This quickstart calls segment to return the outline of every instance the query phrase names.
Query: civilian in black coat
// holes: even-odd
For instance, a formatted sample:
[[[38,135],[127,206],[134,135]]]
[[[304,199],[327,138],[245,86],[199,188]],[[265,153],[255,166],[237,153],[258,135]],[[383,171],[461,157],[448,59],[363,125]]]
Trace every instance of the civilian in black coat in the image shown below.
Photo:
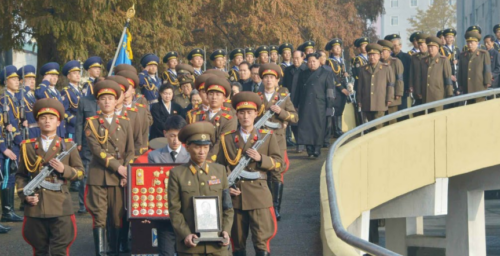
[[[500,53],[495,49],[494,44],[495,40],[493,36],[492,35],[488,35],[484,37],[484,43],[486,46],[490,55],[491,61],[491,70],[492,76],[491,89],[499,88],[500,84],[499,85],[500,75]]]
[[[160,87],[159,93],[159,97],[158,102],[151,105],[151,113],[153,117],[153,124],[150,131],[150,140],[160,137],[164,137],[163,130],[166,124],[167,118],[172,115],[182,115],[184,113],[184,109],[178,104],[172,101],[174,94],[174,89],[170,84],[165,84]]]

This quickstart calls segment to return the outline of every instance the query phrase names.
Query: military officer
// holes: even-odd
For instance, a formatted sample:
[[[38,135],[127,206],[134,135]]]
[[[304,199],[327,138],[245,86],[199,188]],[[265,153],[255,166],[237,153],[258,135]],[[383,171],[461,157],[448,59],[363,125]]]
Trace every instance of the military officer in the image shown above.
[[[106,218],[109,217],[111,229],[108,231],[110,235],[109,243],[111,251],[108,255],[118,255],[119,248],[119,233],[123,212],[123,188],[127,181],[127,165],[134,159],[134,150],[133,133],[129,117],[115,115],[116,101],[120,98],[122,91],[118,83],[111,80],[106,80],[96,83],[94,91],[101,113],[88,119],[84,129],[87,140],[92,156],[92,160],[89,167],[85,200],[86,207],[93,217],[93,231],[95,251],[95,255],[102,255],[105,249],[103,245],[104,239],[104,229],[106,225]]]
[[[160,78],[157,75],[158,66],[159,60],[158,56],[151,54],[145,54],[141,59],[141,66],[145,69],[139,73],[139,87],[141,90],[141,92],[145,97],[149,105],[158,102],[158,96],[159,98],[158,89],[161,84]]]
[[[419,32],[415,32],[410,35],[409,41],[412,43],[413,47],[408,53],[411,57],[412,56],[419,52],[419,46],[417,37],[421,34],[423,33]]]
[[[258,63],[262,65],[262,64],[269,63],[269,47],[264,45],[257,48],[254,53],[255,55],[258,59]]]
[[[293,45],[289,43],[284,43],[279,46],[278,50],[279,56],[280,54],[282,58],[282,62],[280,64],[281,68],[283,71],[288,67],[292,65],[292,59]]]
[[[455,42],[456,30],[452,28],[448,28],[443,31],[443,34],[445,38],[445,43],[442,48],[443,48],[445,52],[444,56],[447,56],[450,61],[452,73],[451,79],[453,84],[454,92],[456,94],[458,87],[456,80],[458,64],[458,59],[460,55],[460,49],[454,45]]]
[[[193,88],[194,81],[192,76],[183,76],[179,77],[179,82],[182,92],[182,93],[175,96],[174,97],[173,101],[178,104],[184,109],[191,103],[190,100],[190,95]]]
[[[380,54],[380,61],[389,65],[393,72],[395,84],[394,85],[394,95],[391,95],[394,99],[388,108],[388,114],[391,114],[397,111],[399,106],[402,102],[402,98],[404,93],[404,81],[403,79],[404,67],[401,61],[397,58],[391,56],[394,46],[392,42],[385,40],[380,40],[376,43],[382,46],[382,50]],[[396,123],[396,119],[390,122],[390,124]]]
[[[210,55],[210,59],[212,62],[212,67],[213,65],[214,69],[219,70],[224,72],[228,72],[225,69],[225,64],[226,51],[222,49],[217,49]]]
[[[54,98],[37,100],[33,108],[38,123],[41,130],[41,137],[23,141],[21,145],[21,158],[16,176],[17,193],[25,206],[24,214],[25,220],[23,227],[23,236],[30,246],[32,246],[34,255],[67,255],[71,245],[76,238],[77,231],[76,220],[72,208],[71,196],[66,182],[83,178],[83,166],[77,150],[73,150],[68,156],[60,161],[53,157],[59,153],[69,150],[74,144],[71,139],[62,139],[56,135],[57,126],[64,117],[64,106]],[[61,186],[58,190],[52,190],[48,188],[42,188],[36,189],[33,195],[25,196],[22,189],[39,173],[45,164],[54,170],[50,176],[45,178],[46,182]]]
[[[66,123],[66,138],[73,138],[75,133],[76,117],[78,106],[79,101],[82,96],[80,91],[79,84],[81,79],[80,68],[80,61],[73,60],[66,63],[63,67],[62,71],[63,75],[67,77],[69,81],[69,85],[63,88],[61,95],[64,103],[64,105],[68,106],[68,110],[65,115]]]
[[[226,168],[216,163],[210,163],[207,158],[210,145],[215,135],[212,124],[208,122],[199,122],[190,124],[181,129],[178,136],[180,141],[186,145],[186,149],[189,153],[191,157],[190,161],[172,169],[168,181],[168,200],[170,217],[176,236],[176,248],[179,255],[184,256],[192,255],[199,256],[223,256],[228,255],[229,235],[232,227],[234,210],[230,198],[229,187],[226,174]],[[199,238],[195,232],[195,214],[193,206],[193,196],[214,196],[218,197],[220,231],[219,236],[225,238],[227,242],[219,243],[205,242],[195,243],[193,240]]]
[[[166,54],[163,58],[163,62],[166,66],[167,69],[163,72],[161,78],[162,76],[163,83],[168,83],[175,87],[178,87],[177,75],[176,71],[176,67],[178,64],[178,53],[174,51],[171,51],[166,53]]]
[[[233,256],[246,255],[246,243],[249,229],[251,231],[253,244],[257,256],[266,256],[270,255],[269,243],[277,231],[277,225],[275,213],[273,209],[272,195],[267,184],[267,176],[274,172],[279,172],[283,163],[281,152],[276,136],[271,130],[260,130],[254,129],[254,121],[257,117],[262,104],[260,97],[254,92],[241,92],[233,97],[232,103],[237,112],[239,127],[221,135],[220,143],[222,148],[219,153],[216,161],[232,171],[236,166],[244,153],[253,160],[245,169],[247,171],[260,173],[260,178],[255,180],[241,179],[235,183],[235,188],[230,188],[234,210],[234,221],[231,234],[233,249]],[[251,148],[257,141],[264,138],[269,132],[270,135],[257,150]]]
[[[145,106],[148,106],[148,102],[144,95],[139,93],[138,93],[136,89],[139,84],[139,75],[138,77],[137,72],[134,67],[134,70],[129,69],[123,70],[118,71],[120,72],[116,72],[116,75],[119,75],[124,77],[129,81],[129,85],[134,88],[133,89],[132,93],[133,99],[133,104],[137,103],[141,104]],[[127,64],[123,64],[121,65],[125,65]],[[120,65],[116,67],[118,68]]]
[[[269,59],[270,59],[269,63],[277,64],[279,63],[278,46],[274,45],[270,45],[269,48]]]
[[[207,79],[213,76],[215,76],[214,74],[204,73],[195,79],[194,86],[195,89],[198,90],[201,100],[202,100],[200,104],[187,112],[186,115],[186,121],[188,124],[196,122],[198,120],[194,120],[193,117],[197,116],[198,111],[202,110],[200,111],[208,112],[210,108],[210,104],[208,100],[207,94],[205,88],[205,83]]]
[[[187,58],[189,62],[193,68],[195,77],[196,77],[200,76],[203,72],[202,68],[205,60],[204,61],[205,51],[200,48],[195,48],[188,53]]]
[[[57,83],[58,79],[59,71],[60,67],[58,63],[51,62],[42,66],[39,71],[41,76],[43,76],[43,80],[35,90],[35,95],[36,99],[50,98],[54,98],[63,103],[64,108],[65,106],[65,112],[67,112],[69,106],[64,103],[61,93],[55,87]],[[58,128],[58,136],[64,138],[66,135],[66,123],[64,119],[63,119],[60,126]]]
[[[275,64],[265,64],[260,66],[259,74],[262,79],[264,87],[264,92],[260,92],[258,93],[265,107],[264,111],[272,110],[275,114],[269,120],[270,122],[280,124],[280,128],[276,129],[273,131],[276,136],[277,141],[279,145],[281,154],[285,158],[287,148],[286,141],[286,128],[293,123],[298,123],[298,116],[294,106],[289,96],[280,106],[275,103],[289,94],[287,87],[280,87],[278,83],[281,76],[281,68]],[[280,169],[270,174],[268,178],[273,198],[273,205],[278,222],[281,218],[280,209],[283,191],[283,175],[285,171],[286,165],[282,165]],[[266,127],[268,129],[272,128]]]
[[[368,58],[366,50],[366,46],[368,45],[369,41],[367,37],[363,37],[355,40],[354,45],[358,52],[358,55],[351,60],[352,72],[352,74],[355,80],[354,85],[354,90],[357,91],[357,87],[359,76],[359,71],[361,67],[367,64],[368,64]],[[361,124],[361,120],[358,120],[357,126]]]
[[[357,97],[358,103],[365,117],[370,121],[383,116],[385,112],[394,100],[394,90],[395,76],[389,64],[380,62],[380,54],[384,48],[377,44],[372,43],[367,45],[367,50],[369,58],[369,64],[364,66],[360,71]],[[381,128],[383,125],[378,125],[377,129]]]
[[[467,28],[466,33],[469,32],[476,32],[480,35],[482,34],[482,30],[480,26],[474,25]],[[486,50],[486,47],[479,42],[478,43],[478,49]],[[465,44],[462,50],[464,52],[468,50],[468,46],[466,45]]]
[[[101,76],[102,68],[102,60],[100,57],[96,56],[91,56],[93,57],[90,57],[85,61],[83,65],[84,69],[88,72],[89,80],[84,83],[84,86],[82,90],[82,93],[84,96],[93,95],[93,87],[97,81],[97,79]]]
[[[410,93],[418,86],[422,86],[422,77],[423,71],[422,71],[424,64],[425,59],[428,55],[428,49],[425,41],[428,36],[419,32],[416,39],[419,47],[419,52],[412,55],[411,54],[410,76],[409,81]],[[415,105],[421,104],[421,99],[415,98],[415,94],[413,94],[415,101]]]
[[[398,107],[398,110],[402,110],[408,108],[408,98],[410,94],[409,81],[410,72],[411,58],[409,54],[402,51],[402,46],[401,39],[400,35],[396,34],[390,34],[385,37],[384,40],[389,40],[393,45],[392,52],[391,56],[398,58],[401,62],[403,66],[403,75],[404,93],[401,99],[401,103]],[[399,118],[398,119],[399,122],[408,118],[407,116]]]
[[[254,53],[255,49],[252,47],[249,47],[245,48],[245,59],[250,65],[254,64],[255,59],[254,61],[255,56]]]
[[[498,51],[500,51],[500,24],[496,24],[493,28],[493,31],[496,37],[496,40],[494,42],[494,49]]]
[[[239,65],[242,61],[243,63],[243,56],[244,50],[240,48],[237,48],[230,52],[229,57],[231,61],[232,66],[229,72],[229,77],[230,81],[238,81],[240,80],[239,71]]]
[[[26,65],[18,70],[17,73],[20,79],[22,79],[21,84],[25,84],[24,90],[25,90],[24,94],[25,112],[25,117],[28,122],[28,126],[29,132],[28,130],[29,139],[36,138],[40,136],[40,129],[37,123],[32,110],[36,100],[34,93],[36,84],[36,70],[34,66],[30,65]],[[28,139],[27,137],[23,139]]]
[[[492,77],[490,56],[487,50],[479,49],[478,45],[482,35],[475,31],[470,31],[465,33],[465,37],[467,44],[467,51],[462,52],[459,61],[459,69],[458,80],[459,90],[463,93],[470,93],[485,90],[491,86]],[[484,98],[467,101],[471,103],[484,101]]]

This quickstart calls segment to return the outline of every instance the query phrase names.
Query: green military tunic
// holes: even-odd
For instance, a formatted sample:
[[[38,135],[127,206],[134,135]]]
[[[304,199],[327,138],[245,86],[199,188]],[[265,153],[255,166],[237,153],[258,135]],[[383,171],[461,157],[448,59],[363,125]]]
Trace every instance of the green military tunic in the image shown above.
[[[458,83],[460,90],[464,93],[471,93],[485,90],[487,89],[486,85],[491,84],[492,80],[491,67],[491,61],[490,56],[488,51],[480,49],[476,49],[474,52],[466,51],[462,52],[459,59],[459,66]]]

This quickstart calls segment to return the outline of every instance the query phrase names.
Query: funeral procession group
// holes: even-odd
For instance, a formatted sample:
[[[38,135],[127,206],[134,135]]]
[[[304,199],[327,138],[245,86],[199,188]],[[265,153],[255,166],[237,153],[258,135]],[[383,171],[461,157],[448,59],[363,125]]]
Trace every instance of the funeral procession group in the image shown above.
[[[4,89],[0,98],[1,218],[1,222],[23,222],[23,236],[35,255],[68,255],[77,233],[76,219],[70,191],[78,192],[78,214],[92,215],[93,249],[88,255],[114,255],[130,251],[130,219],[137,219],[158,229],[158,255],[227,255],[244,256],[250,230],[255,256],[271,255],[270,242],[277,233],[284,187],[283,178],[289,167],[288,152],[305,153],[313,160],[320,156],[321,148],[329,147],[331,139],[343,136],[343,114],[354,116],[357,126],[414,105],[432,102],[457,95],[499,87],[500,59],[500,24],[495,26],[492,34],[483,36],[480,26],[470,26],[464,35],[458,35],[453,27],[439,31],[435,36],[417,32],[404,40],[397,34],[386,35],[384,39],[372,42],[365,36],[354,41],[356,56],[346,64],[343,39],[335,38],[323,46],[309,40],[296,47],[289,43],[232,49],[216,49],[207,53],[203,48],[194,48],[184,57],[172,48],[162,59],[154,54],[144,54],[136,66],[132,65],[130,47],[118,47],[114,58],[106,63],[96,55],[83,61],[73,60],[63,64],[49,62],[36,69],[33,65],[3,67],[0,72],[0,83]],[[19,196],[24,217],[15,213],[14,196]],[[455,45],[455,36],[464,36],[467,44],[461,49]],[[60,91],[55,87],[62,76],[69,82]],[[406,39],[415,47],[409,52],[401,51]],[[0,233],[8,233],[12,228],[0,224]],[[123,34],[119,46],[129,44]],[[440,106],[430,112],[444,110]]]

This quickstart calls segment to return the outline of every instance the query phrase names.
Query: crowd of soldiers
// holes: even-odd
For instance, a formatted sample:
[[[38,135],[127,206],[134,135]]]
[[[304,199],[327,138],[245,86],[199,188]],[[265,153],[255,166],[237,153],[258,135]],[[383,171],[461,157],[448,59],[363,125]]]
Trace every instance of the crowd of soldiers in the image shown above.
[[[184,163],[171,171],[168,194],[171,221],[154,223],[167,232],[159,238],[161,255],[226,255],[229,243],[195,243],[191,197],[203,195],[219,196],[221,208],[222,237],[230,238],[234,256],[246,255],[246,243],[249,229],[257,256],[270,255],[269,241],[276,235],[283,193],[283,176],[288,168],[287,147],[297,146],[297,154],[306,150],[309,157],[319,158],[322,147],[328,147],[331,137],[337,138],[343,134],[342,118],[346,104],[353,103],[357,125],[406,108],[410,98],[415,105],[498,86],[498,75],[500,71],[499,42],[492,34],[482,38],[479,26],[472,26],[464,34],[467,44],[461,52],[455,43],[456,30],[449,28],[430,36],[416,31],[409,38],[414,47],[409,53],[403,53],[400,35],[391,34],[373,44],[364,36],[354,42],[357,54],[347,66],[344,57],[342,40],[337,38],[330,40],[322,50],[316,50],[316,42],[306,41],[295,50],[291,44],[238,48],[228,52],[219,48],[209,56],[213,68],[205,71],[205,52],[200,48],[193,49],[187,56],[188,64],[179,63],[180,55],[175,51],[170,51],[162,58],[167,70],[159,73],[160,58],[154,54],[146,54],[140,59],[141,72],[131,65],[123,64],[111,67],[112,60],[106,65],[109,75],[104,79],[102,58],[96,56],[88,58],[83,64],[75,60],[67,62],[62,68],[55,62],[44,64],[37,72],[43,81],[36,86],[37,71],[30,64],[23,67],[6,66],[0,73],[0,82],[4,87],[4,94],[0,101],[2,136],[0,142],[2,170],[2,222],[25,222],[22,233],[37,255],[65,255],[76,237],[75,216],[71,208],[70,186],[79,193],[79,214],[91,213],[93,220],[93,235],[96,255],[102,255],[108,248],[104,248],[105,230],[109,239],[109,256],[128,251],[129,224],[124,217],[123,187],[128,183],[127,165],[148,154],[149,163]],[[59,184],[60,190],[41,188],[32,195],[24,195],[23,188],[49,164],[55,171],[45,179],[48,183]],[[244,155],[253,159],[244,170],[260,173],[257,180],[241,179],[229,188],[227,176],[238,164]],[[151,151],[150,141],[166,137],[170,144]],[[19,195],[25,218],[14,213],[14,193]],[[254,128],[254,123],[268,111],[273,114],[263,127]],[[71,148],[75,142],[79,151],[71,151],[68,158],[58,161],[53,158]],[[67,78],[68,84],[60,91],[56,89],[60,73]],[[500,24],[494,27],[495,36],[500,39]],[[257,150],[251,147],[261,139],[264,143]],[[11,228],[0,225],[0,233],[7,233]],[[84,69],[90,77],[84,83],[82,76]],[[231,68],[226,70],[228,56]]]

